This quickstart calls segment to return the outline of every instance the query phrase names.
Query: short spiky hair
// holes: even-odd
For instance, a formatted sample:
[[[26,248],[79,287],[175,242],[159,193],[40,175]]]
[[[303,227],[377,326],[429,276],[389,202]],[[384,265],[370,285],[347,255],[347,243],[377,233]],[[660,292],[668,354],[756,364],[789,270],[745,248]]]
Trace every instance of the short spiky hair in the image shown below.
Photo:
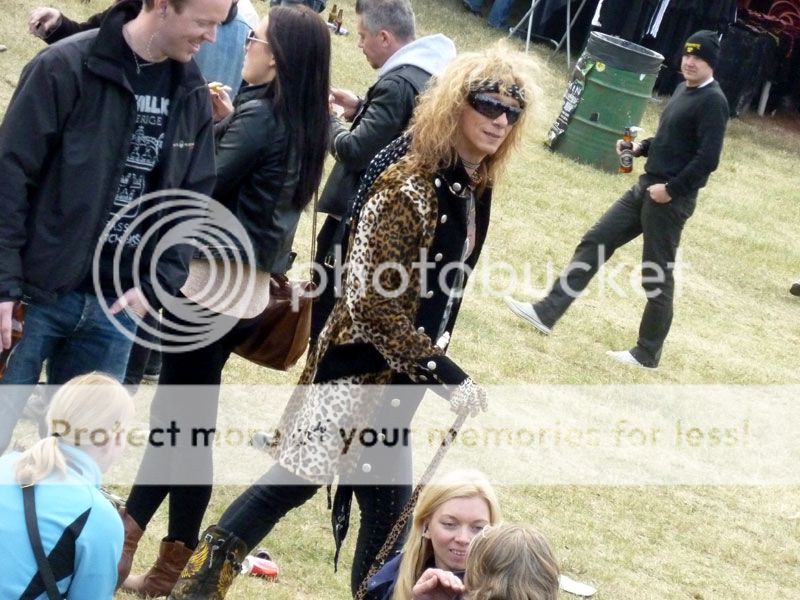
[[[485,163],[489,179],[493,180],[505,164],[510,150],[519,142],[529,113],[538,106],[539,88],[533,82],[533,78],[538,69],[534,60],[511,48],[502,41],[482,52],[459,54],[437,78],[422,96],[416,109],[409,129],[412,137],[411,155],[418,168],[427,171],[454,166],[458,158],[455,149],[461,113],[468,107],[467,98],[472,88],[487,80],[496,81],[506,87],[517,86],[525,99],[525,109],[506,139],[494,155],[486,158]]]
[[[181,12],[189,0],[168,0],[168,3],[173,6],[173,7],[177,13]],[[149,11],[154,9],[156,0],[143,0],[143,4],[145,9]]]
[[[412,41],[415,37],[415,16],[409,0],[356,0],[355,12],[361,17],[364,28],[371,33],[376,33],[381,30],[386,30],[392,33],[399,41]]]

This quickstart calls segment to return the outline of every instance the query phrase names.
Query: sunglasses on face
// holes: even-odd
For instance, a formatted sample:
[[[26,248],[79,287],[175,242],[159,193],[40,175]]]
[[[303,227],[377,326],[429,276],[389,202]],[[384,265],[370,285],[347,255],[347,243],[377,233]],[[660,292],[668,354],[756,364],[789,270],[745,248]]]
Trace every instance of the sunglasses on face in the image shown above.
[[[468,102],[473,109],[480,114],[493,120],[498,118],[505,113],[508,124],[512,125],[516,123],[522,114],[523,109],[518,107],[508,105],[493,97],[486,93],[478,93],[468,95]]]
[[[245,43],[246,46],[249,46],[253,42],[264,44],[268,46],[270,45],[268,41],[259,39],[256,35],[255,31],[251,30],[249,33]]]

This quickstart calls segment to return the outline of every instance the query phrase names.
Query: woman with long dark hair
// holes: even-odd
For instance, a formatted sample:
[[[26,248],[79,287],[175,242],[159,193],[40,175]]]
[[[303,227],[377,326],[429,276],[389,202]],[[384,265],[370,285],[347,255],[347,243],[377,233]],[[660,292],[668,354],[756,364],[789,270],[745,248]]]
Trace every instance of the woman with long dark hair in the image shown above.
[[[330,35],[323,19],[306,7],[274,7],[249,37],[242,74],[246,83],[232,105],[224,91],[212,89],[217,130],[217,181],[214,198],[230,210],[244,229],[251,254],[229,246],[209,249],[219,262],[243,260],[246,284],[253,284],[253,293],[224,309],[205,304],[209,288],[212,296],[221,289],[213,281],[214,273],[225,269],[207,259],[192,261],[189,280],[182,291],[190,299],[216,313],[219,319],[232,319],[230,331],[216,341],[189,351],[164,351],[162,369],[150,416],[151,431],[168,431],[174,422],[181,428],[165,447],[148,446],[123,516],[127,536],[118,574],[125,590],[152,597],[168,595],[197,543],[200,526],[211,496],[213,434],[200,443],[189,438],[189,430],[214,431],[222,371],[233,349],[251,333],[266,303],[270,273],[284,273],[291,267],[293,238],[301,214],[319,185],[327,143]],[[154,566],[144,575],[127,577],[138,540],[165,497],[169,496],[169,528]],[[162,326],[168,334],[172,322],[175,338],[180,345],[180,316],[166,314]],[[193,385],[191,398],[181,397],[181,391],[166,386]]]

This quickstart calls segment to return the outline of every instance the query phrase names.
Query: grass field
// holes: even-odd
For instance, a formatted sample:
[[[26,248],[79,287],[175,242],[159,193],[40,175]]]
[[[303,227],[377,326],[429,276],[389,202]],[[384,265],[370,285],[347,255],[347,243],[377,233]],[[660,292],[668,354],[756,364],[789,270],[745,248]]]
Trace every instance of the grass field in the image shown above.
[[[629,348],[635,340],[644,299],[638,294],[602,295],[596,282],[587,297],[577,302],[550,339],[541,337],[507,311],[499,294],[484,293],[478,286],[467,299],[449,352],[477,381],[490,385],[673,384],[750,386],[799,384],[797,352],[800,335],[800,299],[788,295],[789,284],[800,275],[800,197],[796,164],[800,145],[800,121],[795,114],[760,118],[751,113],[730,123],[721,165],[699,197],[698,208],[683,233],[681,258],[683,266],[673,325],[659,370],[652,372],[624,368],[608,361],[604,350]],[[795,474],[784,485],[506,485],[499,489],[506,520],[536,524],[549,536],[565,573],[596,585],[600,599],[795,599],[800,588],[800,487]],[[530,281],[513,289],[518,299],[542,294],[548,265],[558,269],[566,263],[580,235],[632,181],[632,176],[609,175],[549,152],[541,143],[550,121],[557,115],[568,75],[562,54],[551,59],[548,50],[535,46],[532,52],[541,61],[542,114],[495,192],[492,226],[484,253],[513,265],[518,276],[530,272]],[[323,493],[282,521],[265,542],[281,566],[280,582],[272,584],[244,577],[235,583],[229,598],[340,599],[349,597],[349,563],[355,534],[349,535],[338,574],[332,570],[333,547]],[[445,32],[461,50],[481,49],[499,35],[462,10],[459,0],[414,0],[419,34]],[[22,67],[43,44],[26,33],[26,16],[37,0],[5,0],[0,42],[9,48],[0,55],[0,106],[6,107]],[[350,36],[334,38],[333,83],[363,92],[375,78]],[[265,371],[235,357],[224,371],[225,383],[292,384],[300,366],[287,374]],[[155,556],[167,515],[163,509],[150,526],[135,561],[135,570],[145,569]],[[622,280],[637,272],[642,242],[634,241],[615,255],[611,265],[621,266]],[[72,17],[88,16],[104,7],[106,0],[65,0],[59,7]],[[242,488],[221,486],[215,491],[206,521],[212,523]],[[643,120],[646,135],[654,133],[662,103],[651,103]],[[307,260],[310,219],[304,216],[295,247]],[[419,420],[444,413],[441,401],[425,400]],[[276,419],[280,406],[253,406],[254,416]],[[775,425],[800,434],[790,409]],[[337,3],[345,9],[345,28],[355,29],[352,0]],[[508,408],[496,403],[490,411],[502,415]],[[267,4],[258,0],[257,9],[263,14]],[[787,454],[797,459],[796,445]],[[146,422],[145,406],[138,418]]]

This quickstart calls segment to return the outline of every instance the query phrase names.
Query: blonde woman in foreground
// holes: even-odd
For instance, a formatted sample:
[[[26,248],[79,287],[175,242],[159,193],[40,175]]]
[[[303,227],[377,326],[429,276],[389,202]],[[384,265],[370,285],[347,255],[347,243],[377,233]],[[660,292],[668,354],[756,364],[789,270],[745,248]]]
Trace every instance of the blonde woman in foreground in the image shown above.
[[[497,524],[501,518],[501,511],[494,489],[483,474],[474,470],[458,470],[445,475],[426,486],[421,493],[414,511],[412,524],[402,552],[384,565],[368,583],[367,600],[407,600],[411,595],[413,586],[426,570],[430,568],[451,572],[460,580],[466,567],[468,549],[471,541],[487,526]]]
[[[102,600],[112,598],[117,582],[117,563],[122,552],[123,528],[119,514],[99,490],[102,474],[116,461],[126,444],[126,430],[134,415],[133,401],[123,386],[110,377],[96,372],[74,378],[63,385],[55,395],[47,415],[48,436],[40,440],[24,453],[12,452],[0,458],[0,512],[3,521],[0,538],[0,560],[4,575],[0,579],[0,598],[30,598],[47,597],[26,525],[22,488],[33,486],[36,520],[43,550],[52,570],[59,596],[68,599],[90,598]]]

